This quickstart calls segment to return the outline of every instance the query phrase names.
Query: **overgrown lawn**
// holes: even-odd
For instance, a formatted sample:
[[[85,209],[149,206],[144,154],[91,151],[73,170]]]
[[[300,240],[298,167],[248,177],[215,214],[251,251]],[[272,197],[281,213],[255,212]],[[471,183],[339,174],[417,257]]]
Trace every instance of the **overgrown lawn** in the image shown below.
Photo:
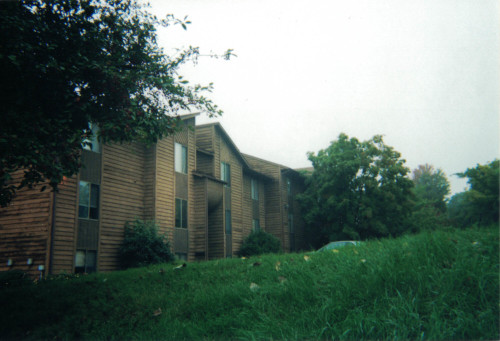
[[[499,339],[499,239],[498,226],[493,228],[428,232],[413,236],[369,242],[328,252],[273,255],[243,259],[231,259],[188,264],[184,267],[176,268],[179,264],[166,264],[131,270],[69,278],[62,277],[43,281],[36,284],[0,281],[0,338],[71,339],[325,339]]]

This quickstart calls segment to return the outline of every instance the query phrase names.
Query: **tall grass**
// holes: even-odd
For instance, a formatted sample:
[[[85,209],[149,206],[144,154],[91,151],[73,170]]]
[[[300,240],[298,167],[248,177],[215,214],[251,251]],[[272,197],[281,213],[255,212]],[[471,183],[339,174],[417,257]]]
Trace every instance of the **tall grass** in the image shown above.
[[[28,285],[4,285],[0,292],[0,338],[129,339],[428,339],[499,339],[499,278],[498,227],[488,229],[425,232],[418,235],[370,242],[321,253],[271,255],[246,259],[231,259],[198,263],[176,269],[174,265],[158,265],[145,268],[66,279],[59,278]]]

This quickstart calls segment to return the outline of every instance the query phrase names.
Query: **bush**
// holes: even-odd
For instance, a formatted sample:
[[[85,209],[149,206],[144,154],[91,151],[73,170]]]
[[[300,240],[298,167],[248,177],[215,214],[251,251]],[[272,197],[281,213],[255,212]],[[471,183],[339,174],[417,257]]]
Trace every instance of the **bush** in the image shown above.
[[[281,247],[280,242],[277,238],[270,234],[260,230],[252,232],[243,242],[241,248],[239,252],[239,256],[250,256],[263,254],[268,253],[277,253],[281,251]]]
[[[120,262],[122,267],[125,268],[145,266],[151,264],[173,261],[174,257],[170,248],[170,244],[166,236],[159,234],[158,227],[154,221],[144,221],[137,219],[131,224],[128,221],[125,226],[124,240],[120,250]]]

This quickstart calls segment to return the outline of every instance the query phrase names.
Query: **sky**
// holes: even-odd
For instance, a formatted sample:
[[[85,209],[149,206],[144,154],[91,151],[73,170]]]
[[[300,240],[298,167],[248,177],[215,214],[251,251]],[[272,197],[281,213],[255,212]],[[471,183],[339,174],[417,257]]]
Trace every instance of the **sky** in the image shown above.
[[[198,46],[202,54],[221,53],[232,48],[237,56],[229,60],[201,57],[196,65],[190,63],[181,67],[180,73],[193,84],[214,84],[214,91],[208,95],[224,112],[222,117],[211,119],[204,115],[197,117],[197,124],[220,122],[242,152],[294,168],[310,167],[306,154],[327,148],[342,132],[363,141],[381,133],[385,143],[401,153],[410,170],[425,162],[443,170],[450,179],[452,194],[466,189],[466,181],[453,175],[480,164],[485,164],[499,157],[500,61],[500,2],[493,0],[470,1],[450,0],[265,0],[152,0],[150,10],[160,18],[173,13],[178,19],[187,16],[191,22],[186,31],[179,25],[158,29],[159,43],[170,56],[189,46]]]

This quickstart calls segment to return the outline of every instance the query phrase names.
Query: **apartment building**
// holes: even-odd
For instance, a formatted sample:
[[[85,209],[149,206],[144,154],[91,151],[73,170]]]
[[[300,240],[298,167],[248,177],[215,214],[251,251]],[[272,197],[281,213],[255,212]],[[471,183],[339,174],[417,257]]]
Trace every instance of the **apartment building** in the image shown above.
[[[57,193],[35,189],[21,189],[9,207],[0,209],[0,271],[17,269],[28,272],[33,276],[51,274],[118,270],[119,266],[118,252],[122,241],[126,222],[136,219],[155,220],[161,232],[167,234],[174,253],[180,258],[188,261],[205,260],[236,256],[243,240],[253,229],[262,229],[278,237],[285,251],[295,251],[304,247],[304,227],[294,196],[304,189],[303,178],[293,169],[241,153],[222,126],[218,123],[195,126],[196,114],[181,117],[186,127],[175,135],[166,137],[149,147],[137,143],[101,145],[95,142],[91,149],[82,151],[82,168],[79,174],[63,181]],[[20,181],[23,173],[18,171],[12,180]]]

